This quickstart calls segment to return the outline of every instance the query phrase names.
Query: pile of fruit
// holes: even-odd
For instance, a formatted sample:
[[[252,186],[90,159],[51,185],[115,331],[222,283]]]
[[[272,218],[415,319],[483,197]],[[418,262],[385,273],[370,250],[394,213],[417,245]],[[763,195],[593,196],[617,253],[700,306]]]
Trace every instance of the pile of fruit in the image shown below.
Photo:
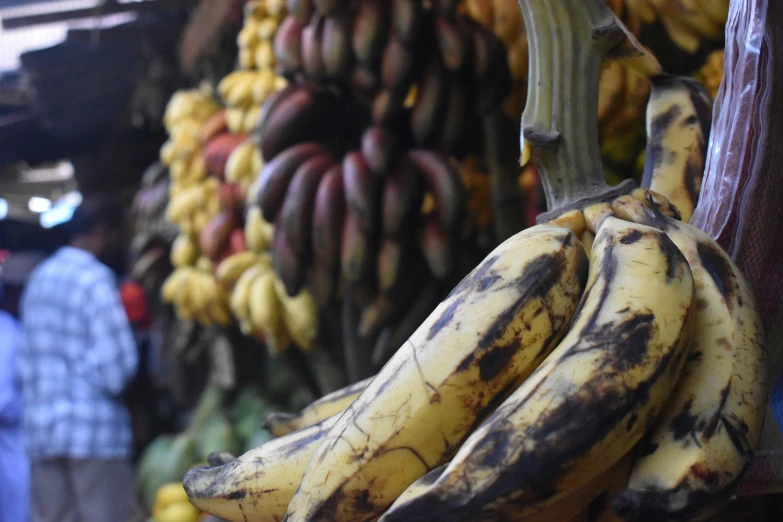
[[[279,437],[236,458],[188,471],[183,484],[194,506],[231,521],[408,521],[487,520],[554,521],[584,520],[586,516],[626,521],[695,519],[712,513],[731,495],[754,453],[765,412],[766,396],[763,337],[753,296],[742,274],[716,242],[686,222],[696,203],[708,144],[711,99],[702,85],[686,77],[666,74],[651,54],[626,34],[602,0],[520,0],[530,42],[530,90],[521,125],[521,162],[534,164],[546,192],[549,209],[538,224],[504,241],[479,263],[428,316],[376,376],[319,400],[295,415],[275,414],[265,424]],[[387,236],[386,188],[402,171],[420,179],[432,202],[417,195],[409,229],[433,278],[444,274],[427,242],[439,236],[446,245],[464,240],[465,227],[450,200],[458,185],[441,138],[448,128],[438,123],[419,128],[421,113],[432,114],[429,76],[459,77],[454,46],[443,43],[450,30],[473,32],[473,51],[492,39],[450,10],[456,2],[439,1],[423,11],[397,11],[416,2],[349,2],[314,0],[305,18],[292,8],[275,41],[281,65],[307,79],[285,88],[271,100],[259,128],[265,164],[260,181],[259,205],[268,222],[274,220],[273,263],[289,293],[303,287],[308,271],[340,269],[351,286],[382,297],[381,274],[365,260],[376,236],[398,242],[406,236]],[[601,162],[599,138],[599,78],[605,62],[619,56],[648,83],[646,164],[642,189],[631,179],[609,187]],[[380,86],[357,88],[357,69],[370,74],[387,53],[380,42],[363,48],[366,20],[387,19],[387,32],[404,50],[409,22],[400,13],[421,15],[419,37],[438,40],[438,54],[419,53],[428,64],[410,97],[381,78]],[[350,44],[327,46],[355,67],[326,68],[313,50],[326,28],[343,23],[354,28]],[[342,233],[341,250],[320,250],[321,218]],[[321,195],[342,181],[343,208],[320,214]],[[480,76],[471,100],[491,99],[496,111],[506,94],[483,88]],[[337,158],[348,145],[349,130],[360,145]],[[360,117],[369,106],[370,123]]]

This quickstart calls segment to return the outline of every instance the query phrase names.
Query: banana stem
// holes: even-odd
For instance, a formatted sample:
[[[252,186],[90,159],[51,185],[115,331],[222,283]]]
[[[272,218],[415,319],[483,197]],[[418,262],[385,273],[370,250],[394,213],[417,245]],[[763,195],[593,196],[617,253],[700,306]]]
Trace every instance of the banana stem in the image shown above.
[[[566,211],[609,199],[632,188],[633,182],[611,187],[607,186],[601,160],[598,136],[598,96],[600,69],[604,58],[611,49],[623,40],[624,34],[615,17],[602,0],[519,0],[526,27],[530,53],[527,103],[522,118],[521,146],[523,159],[527,154],[537,166],[546,195],[549,212],[539,217],[539,221],[546,221]]]

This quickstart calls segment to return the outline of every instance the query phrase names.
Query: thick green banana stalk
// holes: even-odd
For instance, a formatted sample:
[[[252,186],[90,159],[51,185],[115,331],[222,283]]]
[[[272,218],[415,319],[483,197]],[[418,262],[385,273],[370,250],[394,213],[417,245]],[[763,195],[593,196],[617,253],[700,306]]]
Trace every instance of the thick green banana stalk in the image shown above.
[[[565,332],[580,299],[587,275],[587,256],[572,231],[552,225],[539,225],[513,236],[493,251],[429,316],[336,423],[313,456],[286,516],[286,521],[364,521],[377,519],[410,484],[432,469],[446,462],[467,435],[541,363]]]
[[[372,377],[347,386],[324,396],[305,407],[297,414],[275,412],[266,416],[263,421],[263,427],[271,432],[276,438],[295,431],[300,430],[318,423],[332,416],[343,412],[360,394],[374,378]]]
[[[682,221],[688,222],[698,201],[703,175],[711,125],[712,99],[702,84],[687,77],[661,75],[651,78],[652,89],[647,108],[647,144],[642,185],[660,193],[679,209]]]
[[[532,516],[589,484],[616,463],[640,440],[649,424],[662,409],[686,359],[690,333],[693,278],[685,258],[661,230],[626,222],[610,216],[603,221],[592,248],[590,277],[580,309],[563,341],[534,373],[468,438],[446,469],[428,490],[396,512],[385,515],[388,521],[476,520],[505,515]]]
[[[315,425],[268,442],[223,465],[212,467],[205,466],[194,468],[186,474],[183,483],[190,502],[199,509],[231,522],[244,522],[251,520],[258,522],[279,522],[285,514],[287,507],[299,484],[305,469],[317,446],[337,420],[336,416]]]
[[[749,285],[727,254],[708,236],[694,227],[665,217],[646,207],[637,199],[626,196],[614,202],[615,212],[624,218],[660,228],[684,254],[693,272],[695,284],[693,320],[694,326],[689,356],[679,380],[653,431],[642,447],[626,490],[614,499],[615,510],[625,520],[689,520],[717,506],[731,495],[751,459],[759,437],[766,406],[766,380],[765,355],[761,323]]]

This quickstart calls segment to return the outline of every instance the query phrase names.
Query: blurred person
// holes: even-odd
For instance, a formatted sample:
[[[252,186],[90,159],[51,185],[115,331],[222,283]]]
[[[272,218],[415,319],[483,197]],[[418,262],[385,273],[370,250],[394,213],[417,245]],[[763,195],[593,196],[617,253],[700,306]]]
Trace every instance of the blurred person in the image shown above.
[[[84,200],[67,225],[71,241],[37,267],[29,278],[21,303],[22,344],[17,361],[23,394],[23,437],[31,465],[31,522],[126,522],[136,515],[131,464],[132,438],[129,414],[122,396],[137,370],[138,358],[131,328],[120,298],[115,273],[121,270],[123,255],[123,233],[121,208],[107,199]]]
[[[0,267],[0,522],[27,522],[29,518],[29,495],[30,465],[23,447],[21,423],[22,399],[14,363],[22,338],[18,322],[18,304],[24,282],[41,256],[31,253],[18,253],[10,256]]]

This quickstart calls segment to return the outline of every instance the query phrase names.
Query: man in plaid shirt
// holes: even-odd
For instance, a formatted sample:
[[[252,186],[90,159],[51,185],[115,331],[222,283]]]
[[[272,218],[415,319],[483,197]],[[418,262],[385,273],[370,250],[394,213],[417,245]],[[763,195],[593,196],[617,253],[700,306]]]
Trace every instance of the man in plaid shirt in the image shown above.
[[[129,459],[132,447],[130,418],[121,396],[137,369],[137,354],[131,329],[117,290],[115,276],[110,267],[122,253],[121,215],[117,207],[106,201],[84,201],[76,211],[68,227],[72,234],[71,242],[38,266],[29,279],[21,305],[23,341],[18,358],[18,367],[23,393],[23,430],[26,449],[31,460],[31,522],[127,522],[134,514],[132,475]]]

